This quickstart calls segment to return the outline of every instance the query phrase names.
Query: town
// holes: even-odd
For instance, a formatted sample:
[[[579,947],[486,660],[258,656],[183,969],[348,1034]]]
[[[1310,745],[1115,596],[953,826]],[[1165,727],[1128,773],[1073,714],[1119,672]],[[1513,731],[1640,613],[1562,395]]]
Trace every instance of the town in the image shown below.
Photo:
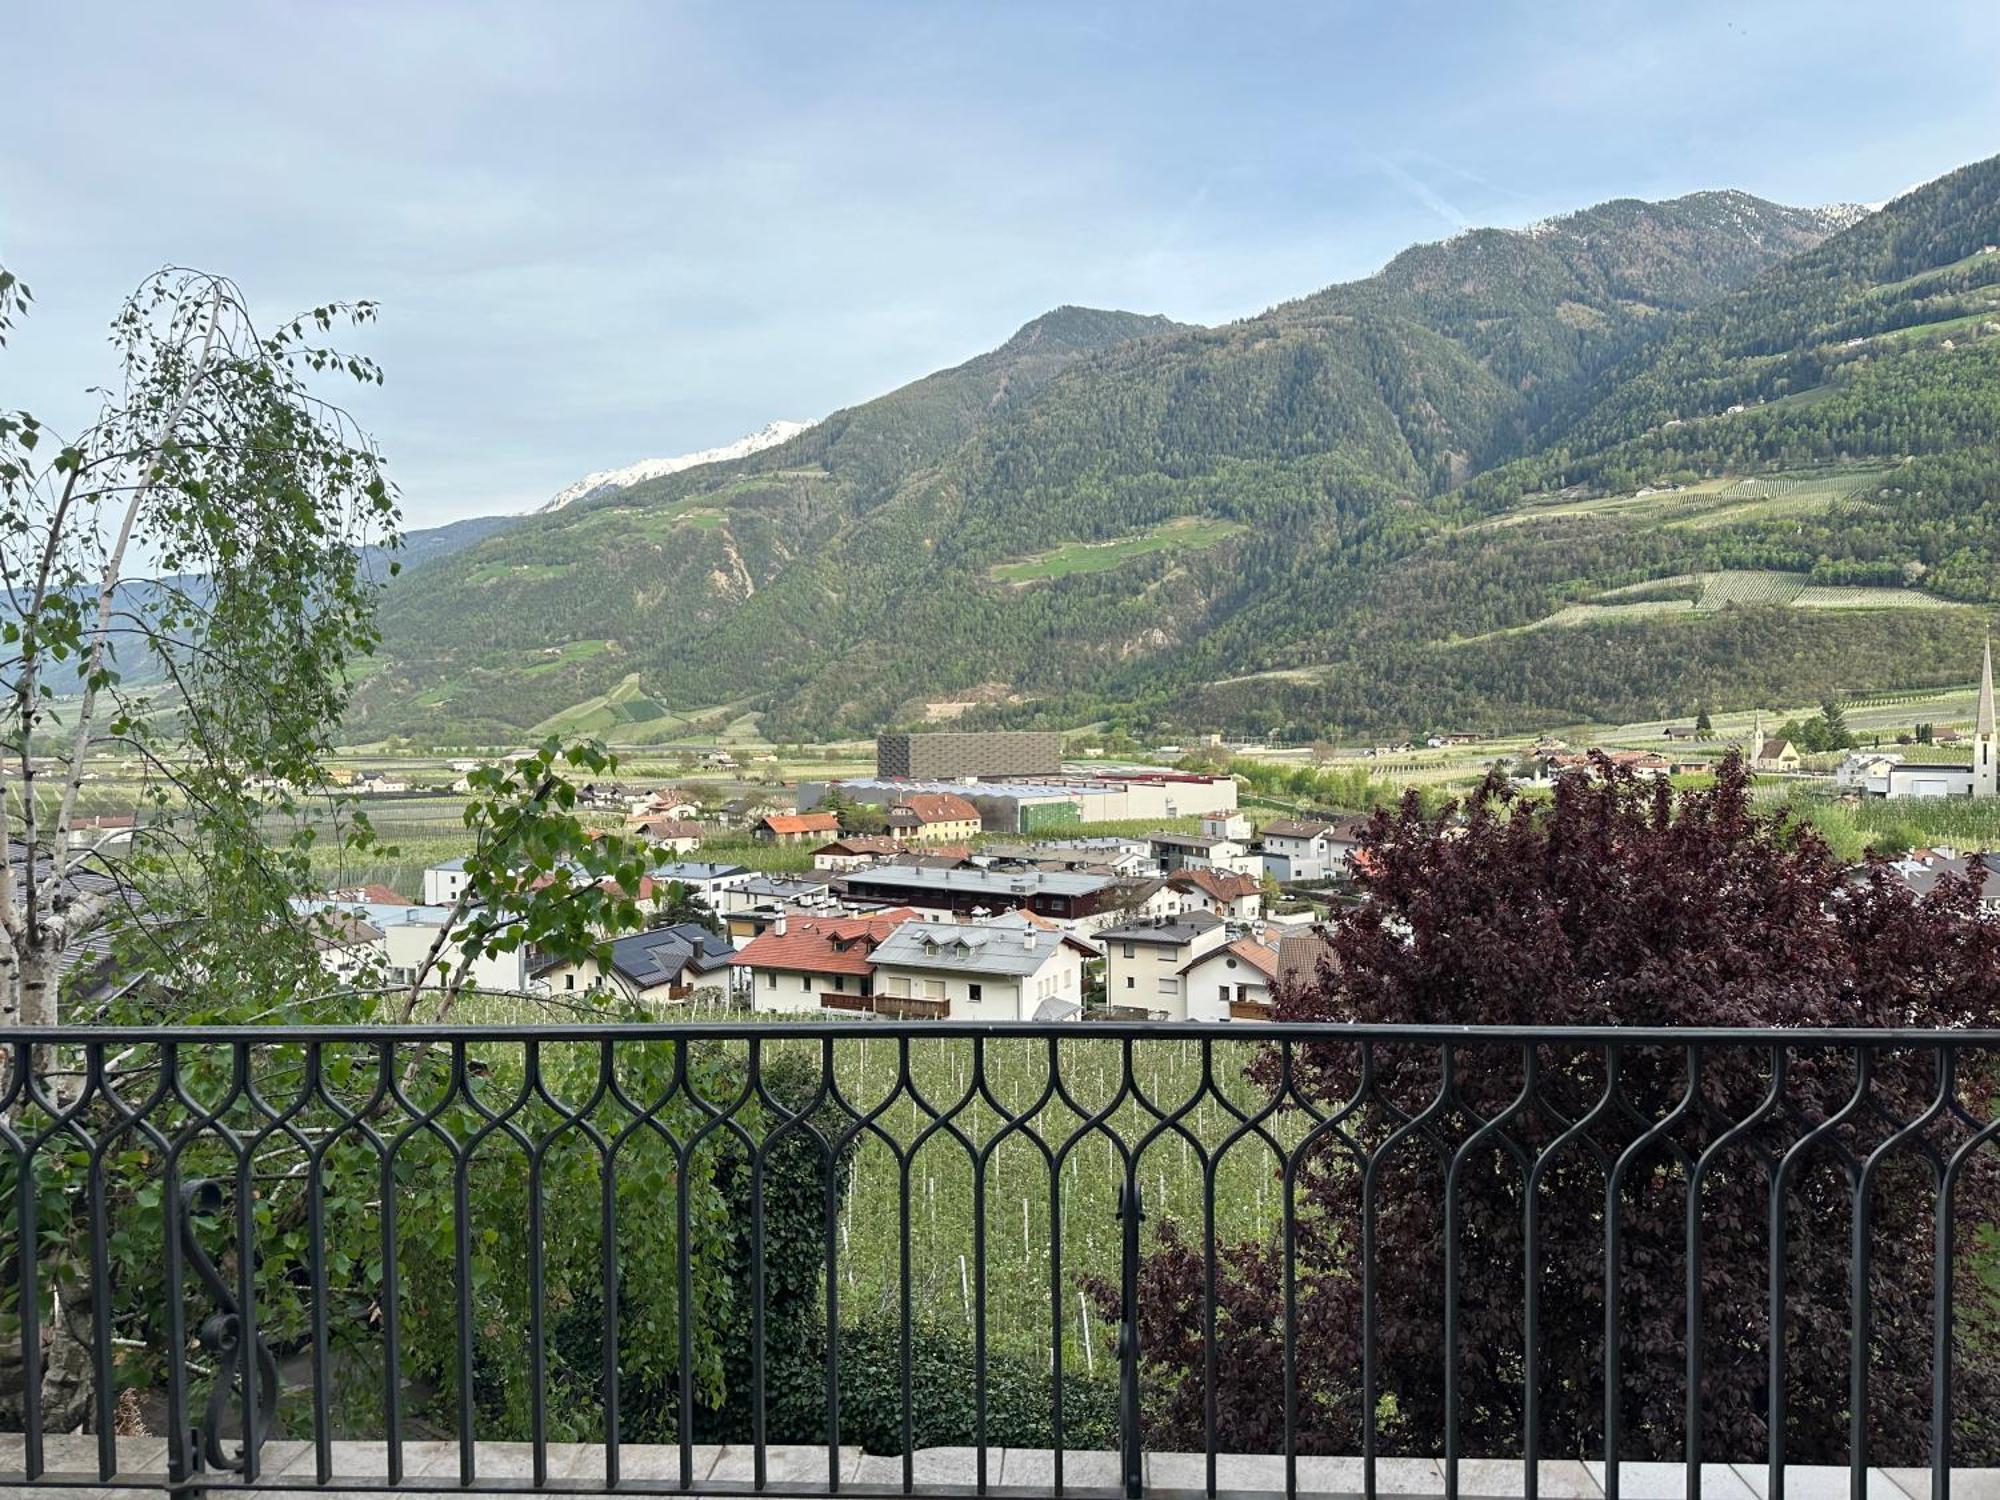
[[[716,804],[712,787],[589,783],[583,797],[661,855],[635,893],[650,922],[641,931],[609,933],[601,956],[548,956],[531,947],[480,956],[471,982],[481,992],[641,1007],[661,1016],[731,1008],[758,1015],[1029,1021],[1117,1020],[1214,1021],[1270,1019],[1278,991],[1313,981],[1326,955],[1326,918],[1365,895],[1366,815],[1351,810],[1251,817],[1237,779],[1225,773],[1063,761],[1063,735],[1051,732],[884,732],[874,775],[803,781]],[[343,981],[378,972],[393,986],[410,984],[444,928],[464,917],[465,857],[431,864],[410,896],[380,885],[337,889],[301,902],[336,922],[322,949],[329,975]],[[1991,645],[1986,648],[1969,731],[1925,725],[1927,743],[1964,748],[1964,760],[1925,760],[1900,750],[1847,750],[1818,779],[1845,801],[2000,804]],[[1515,787],[1538,792],[1562,775],[1706,776],[1726,749],[1778,784],[1807,784],[1800,749],[1756,717],[1742,745],[1703,744],[1708,755],[1581,748],[1543,738],[1509,770]],[[1940,837],[1897,849],[1888,868],[1913,891],[1927,891],[1946,873],[1983,879],[1986,905],[2000,911],[2000,859]],[[766,849],[809,857],[809,868],[770,871],[703,851],[730,831]],[[1661,736],[1677,746],[1696,743],[1695,731],[1670,726]]]

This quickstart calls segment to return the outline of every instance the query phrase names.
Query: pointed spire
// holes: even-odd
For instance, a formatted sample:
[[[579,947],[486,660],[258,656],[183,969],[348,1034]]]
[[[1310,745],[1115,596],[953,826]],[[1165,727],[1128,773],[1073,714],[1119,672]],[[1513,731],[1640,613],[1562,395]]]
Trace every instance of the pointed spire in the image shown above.
[[[1978,700],[1975,732],[1979,737],[1991,738],[1996,734],[1995,711],[1995,696],[1991,639],[1989,634],[1986,641]]]

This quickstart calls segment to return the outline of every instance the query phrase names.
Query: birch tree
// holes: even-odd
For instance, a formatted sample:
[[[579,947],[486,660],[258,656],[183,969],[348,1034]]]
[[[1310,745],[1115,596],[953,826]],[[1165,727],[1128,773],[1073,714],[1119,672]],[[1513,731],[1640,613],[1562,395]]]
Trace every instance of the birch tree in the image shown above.
[[[357,558],[361,546],[395,542],[398,512],[377,451],[344,409],[319,393],[330,381],[380,383],[377,366],[326,343],[335,330],[371,321],[370,303],[327,303],[268,329],[258,327],[238,286],[224,277],[171,267],[148,278],[121,307],[110,328],[116,370],[88,427],[64,438],[27,410],[0,411],[0,801],[6,813],[11,857],[0,865],[0,1026],[57,1024],[59,963],[66,949],[129,912],[118,866],[79,814],[80,793],[94,763],[113,754],[131,765],[154,815],[146,838],[222,866],[262,861],[261,816],[323,784],[322,763],[347,700],[349,665],[373,645],[372,583]],[[0,340],[31,303],[27,286],[0,270]]]

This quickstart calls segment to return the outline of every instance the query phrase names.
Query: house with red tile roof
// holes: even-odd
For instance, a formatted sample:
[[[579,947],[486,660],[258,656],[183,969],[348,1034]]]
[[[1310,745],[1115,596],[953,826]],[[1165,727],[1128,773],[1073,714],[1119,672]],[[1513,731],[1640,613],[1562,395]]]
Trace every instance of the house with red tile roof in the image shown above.
[[[754,827],[753,836],[760,841],[785,844],[818,843],[838,835],[840,831],[839,819],[831,813],[771,813],[760,818]]]
[[[982,826],[981,814],[976,806],[966,799],[953,793],[933,793],[915,792],[902,797],[889,807],[885,823],[891,833],[913,840],[928,841],[967,841],[978,835]]]
[[[866,1010],[873,990],[874,950],[896,929],[919,915],[906,907],[861,916],[795,917],[788,913],[738,951],[729,961],[740,977],[753,1011],[817,1013],[822,1010]]]

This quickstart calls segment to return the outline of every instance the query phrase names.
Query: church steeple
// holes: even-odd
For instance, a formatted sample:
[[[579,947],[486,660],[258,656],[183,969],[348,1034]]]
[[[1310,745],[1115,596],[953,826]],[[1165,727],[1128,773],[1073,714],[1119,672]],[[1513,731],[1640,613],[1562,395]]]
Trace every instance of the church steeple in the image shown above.
[[[1996,733],[1995,710],[1995,696],[1991,639],[1989,634],[1986,641],[1978,701],[1975,734],[1983,738],[1993,738]]]
[[[1989,634],[1985,645],[1973,743],[1973,769],[1971,796],[1984,799],[2000,797],[2000,733],[1996,733],[1995,696],[1991,642]]]

